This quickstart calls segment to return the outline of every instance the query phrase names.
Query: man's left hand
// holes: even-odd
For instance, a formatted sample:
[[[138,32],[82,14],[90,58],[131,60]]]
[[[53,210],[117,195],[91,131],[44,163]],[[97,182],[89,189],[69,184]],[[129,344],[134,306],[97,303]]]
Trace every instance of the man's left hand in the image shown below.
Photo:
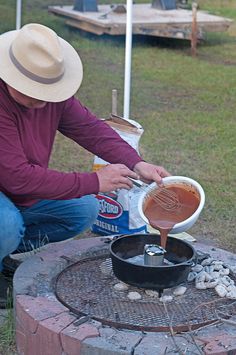
[[[140,180],[144,181],[146,183],[150,183],[154,181],[158,184],[162,184],[162,178],[172,175],[163,167],[152,164],[142,161],[136,164],[133,170],[134,172],[138,174]]]

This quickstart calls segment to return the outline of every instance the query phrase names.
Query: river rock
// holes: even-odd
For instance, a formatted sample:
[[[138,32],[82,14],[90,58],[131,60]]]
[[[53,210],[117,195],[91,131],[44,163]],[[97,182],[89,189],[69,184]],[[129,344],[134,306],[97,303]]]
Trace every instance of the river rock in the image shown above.
[[[115,290],[120,291],[124,291],[128,290],[128,285],[124,283],[120,282],[121,283],[118,283],[113,286]]]
[[[169,295],[165,295],[161,297],[160,296],[160,301],[164,303],[171,302],[173,299],[173,297]]]
[[[202,267],[203,266],[211,265],[214,260],[213,258],[206,258],[208,259],[204,259],[201,263]]]
[[[231,285],[234,285],[234,281],[228,276],[223,276],[225,277],[220,278],[220,282],[225,286],[227,287]]]
[[[198,272],[189,272],[187,279],[188,282],[190,282],[194,281],[195,277],[196,279],[197,273]]]
[[[192,273],[193,272],[197,272],[198,273],[202,271],[203,270],[203,266],[199,264],[197,264],[191,268]]]
[[[129,292],[127,296],[130,300],[138,300],[142,298],[140,294],[138,292],[134,291],[135,292]]]
[[[195,279],[195,281],[196,283],[203,282],[206,280],[206,272],[205,271],[201,271],[203,272],[198,273]]]
[[[227,275],[229,275],[230,271],[228,268],[223,268],[223,266],[221,270],[219,270],[219,274],[222,276]]]
[[[206,288],[214,288],[218,285],[219,281],[219,279],[213,279],[207,282],[205,282]]]
[[[236,290],[231,290],[233,291],[228,292],[226,295],[227,298],[232,299],[236,299]]]
[[[174,296],[180,296],[184,294],[186,292],[187,288],[184,286],[178,286],[173,292]]]
[[[222,298],[226,296],[227,292],[227,290],[225,286],[221,284],[218,284],[215,288],[216,293],[221,297],[222,297]]]
[[[145,290],[146,295],[150,297],[154,297],[159,298],[159,292],[154,290],[148,289]]]
[[[200,282],[196,282],[195,285],[196,288],[200,290],[203,290],[207,288],[205,284],[205,282],[201,281]]]

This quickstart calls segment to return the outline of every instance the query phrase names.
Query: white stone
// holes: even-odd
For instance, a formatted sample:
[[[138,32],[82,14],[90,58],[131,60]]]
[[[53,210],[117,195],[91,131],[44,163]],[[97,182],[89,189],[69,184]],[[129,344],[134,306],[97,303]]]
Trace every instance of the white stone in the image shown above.
[[[232,273],[236,275],[236,266],[231,266],[229,267],[228,267]]]
[[[214,271],[214,265],[209,265],[204,267],[204,271],[210,274]]]
[[[234,285],[234,281],[228,276],[222,276],[224,277],[220,278],[220,282],[227,287],[227,286]]]
[[[187,288],[184,286],[178,286],[173,292],[174,296],[180,296],[184,294],[186,292]]]
[[[215,287],[215,289],[216,293],[221,297],[225,297],[227,293],[227,289],[223,286],[225,285],[219,284]]]
[[[196,282],[195,286],[197,289],[201,289],[202,290],[207,288],[204,282]]]
[[[124,283],[120,282],[121,283],[118,283],[113,286],[115,290],[120,291],[124,291],[128,290],[128,285]]]
[[[214,259],[212,258],[206,258],[208,259],[204,259],[201,263],[202,267],[203,266],[211,265]]]
[[[210,276],[212,275],[206,272],[205,273],[205,282],[209,282],[209,281],[213,280],[212,276]]]
[[[165,295],[161,297],[160,300],[160,301],[164,303],[169,302],[171,302],[173,299],[173,297],[169,295]]]
[[[135,292],[129,292],[127,296],[130,300],[138,300],[142,298],[140,294],[139,293],[134,291]]]
[[[223,269],[219,270],[219,274],[222,276],[225,275],[229,275],[230,271],[228,268],[221,268]]]
[[[221,277],[220,276],[219,272],[215,271],[211,272],[210,274],[213,279],[217,279]]]
[[[197,275],[195,281],[196,283],[203,282],[206,280],[206,273],[207,272],[203,271],[198,274]]]
[[[212,264],[215,265],[222,265],[225,263],[223,261],[219,260],[213,260]]]
[[[219,279],[213,279],[207,282],[205,282],[206,288],[215,288],[219,282]]]
[[[228,293],[229,292],[234,291],[232,292],[236,291],[236,286],[234,285],[229,285],[227,288]]]
[[[188,282],[191,282],[196,278],[197,274],[196,272],[189,272],[187,279]]]
[[[221,264],[214,264],[213,267],[214,267],[214,271],[219,271],[223,269],[223,265]]]
[[[106,275],[111,275],[113,273],[112,268],[112,266],[109,259],[106,259],[104,262],[103,261],[99,267],[102,273]]]
[[[195,265],[195,266],[191,268],[191,271],[199,273],[200,272],[203,270],[203,266],[199,264]]]
[[[236,290],[231,290],[233,291],[228,292],[226,296],[228,298],[232,299],[236,299]]]
[[[147,296],[159,298],[159,292],[154,290],[146,289],[145,292],[147,295]]]

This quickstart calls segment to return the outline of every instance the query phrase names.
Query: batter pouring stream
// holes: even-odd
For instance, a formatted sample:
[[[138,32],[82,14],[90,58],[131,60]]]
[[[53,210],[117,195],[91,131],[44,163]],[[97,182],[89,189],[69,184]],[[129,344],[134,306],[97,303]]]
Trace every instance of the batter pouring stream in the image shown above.
[[[165,209],[153,198],[151,194],[147,200],[146,204],[144,208],[144,213],[152,227],[160,231],[161,241],[161,247],[166,248],[167,237],[174,225],[183,221],[190,217],[195,212],[198,207],[200,202],[200,198],[196,191],[187,186],[180,184],[172,184],[164,187],[176,193],[178,197],[180,203],[178,209],[173,211],[169,211]]]

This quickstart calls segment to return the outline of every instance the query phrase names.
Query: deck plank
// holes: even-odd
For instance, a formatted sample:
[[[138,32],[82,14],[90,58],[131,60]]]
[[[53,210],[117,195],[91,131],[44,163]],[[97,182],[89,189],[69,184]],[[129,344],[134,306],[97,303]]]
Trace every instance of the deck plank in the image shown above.
[[[152,8],[151,4],[133,4],[133,34],[138,34],[185,39],[191,40],[192,12],[193,11],[184,9],[162,10]],[[126,30],[126,13],[118,13],[111,11],[111,5],[98,5],[98,12],[80,12],[73,9],[73,6],[49,6],[49,12],[65,17],[67,25],[100,35],[102,34],[121,35],[125,34]],[[203,11],[197,11],[197,17],[198,37],[203,37],[205,32],[220,32],[227,31],[234,20],[210,14]],[[106,13],[105,18],[101,17]]]

